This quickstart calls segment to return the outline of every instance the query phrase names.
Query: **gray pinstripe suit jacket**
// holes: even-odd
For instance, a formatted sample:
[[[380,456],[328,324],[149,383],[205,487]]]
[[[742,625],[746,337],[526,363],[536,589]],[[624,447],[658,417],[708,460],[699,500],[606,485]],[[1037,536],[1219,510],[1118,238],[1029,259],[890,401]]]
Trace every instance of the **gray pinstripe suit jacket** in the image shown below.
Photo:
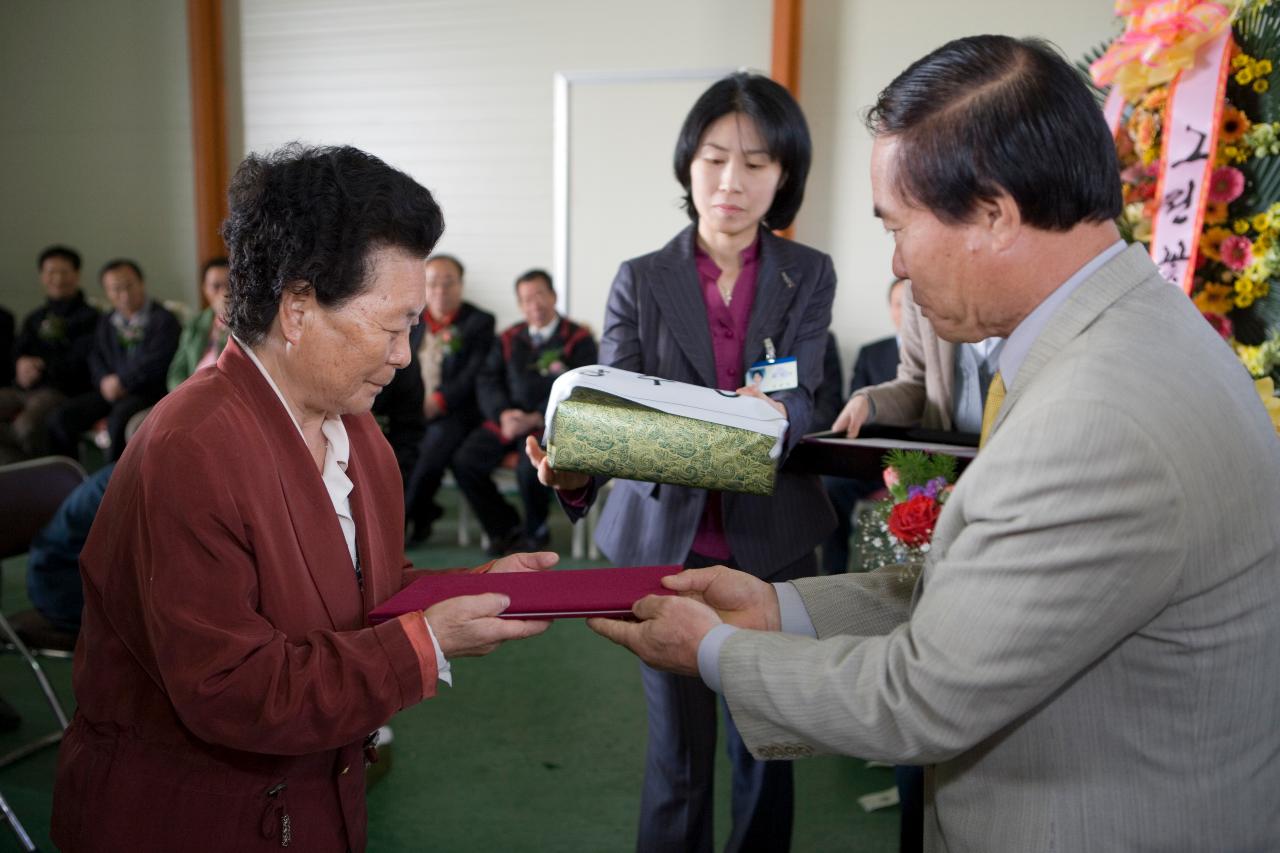
[[[724,689],[743,739],[759,755],[828,751],[898,762],[936,765],[927,777],[926,847],[936,851],[1273,851],[1280,848],[1280,443],[1245,372],[1184,295],[1163,281],[1141,246],[1131,246],[1083,283],[1053,316],[1017,375],[985,449],[963,475],[937,526],[933,551],[915,589],[880,573],[796,581],[821,639],[741,631],[727,639],[720,658]]]
[[[600,363],[674,380],[717,388],[713,348],[694,255],[694,228],[690,225],[659,251],[623,263],[611,287],[600,345]],[[831,260],[828,255],[762,230],[759,274],[744,350],[743,370],[764,357],[763,339],[771,337],[779,356],[797,356],[800,388],[772,395],[786,405],[790,422],[788,449],[809,429],[814,393],[823,379],[823,358],[836,282]],[[743,570],[764,578],[787,579],[790,565],[809,555],[834,527],[835,516],[818,477],[780,472],[773,497],[724,493],[722,506],[726,534],[733,554]],[[690,550],[706,498],[705,490],[616,479],[595,533],[598,546],[616,565],[681,564]]]

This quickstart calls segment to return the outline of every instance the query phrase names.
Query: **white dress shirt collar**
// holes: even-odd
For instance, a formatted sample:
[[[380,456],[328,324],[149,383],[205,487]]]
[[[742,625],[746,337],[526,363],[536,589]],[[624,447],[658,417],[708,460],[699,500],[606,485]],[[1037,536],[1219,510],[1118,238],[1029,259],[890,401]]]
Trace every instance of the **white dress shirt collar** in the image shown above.
[[[1055,312],[1083,282],[1110,260],[1126,248],[1124,240],[1118,240],[1088,262],[1056,289],[1019,323],[1007,339],[999,357],[1000,373],[1006,389],[1012,389],[1018,371],[1035,342]]]
[[[538,342],[540,345],[546,343],[554,335],[557,330],[561,320],[558,314],[551,322],[544,326],[538,327],[529,326],[528,330],[531,340]]]

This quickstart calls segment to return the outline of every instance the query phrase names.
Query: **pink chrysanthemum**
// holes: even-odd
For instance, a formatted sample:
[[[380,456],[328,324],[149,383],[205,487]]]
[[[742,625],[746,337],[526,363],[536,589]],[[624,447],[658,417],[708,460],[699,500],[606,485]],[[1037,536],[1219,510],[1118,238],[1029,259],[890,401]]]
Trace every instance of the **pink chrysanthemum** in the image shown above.
[[[1220,250],[1222,262],[1232,270],[1241,271],[1253,261],[1252,242],[1245,236],[1233,235],[1223,240]]]
[[[1214,170],[1211,176],[1208,189],[1209,201],[1214,202],[1229,203],[1237,198],[1242,194],[1245,184],[1244,175],[1236,168],[1229,166],[1223,166]]]

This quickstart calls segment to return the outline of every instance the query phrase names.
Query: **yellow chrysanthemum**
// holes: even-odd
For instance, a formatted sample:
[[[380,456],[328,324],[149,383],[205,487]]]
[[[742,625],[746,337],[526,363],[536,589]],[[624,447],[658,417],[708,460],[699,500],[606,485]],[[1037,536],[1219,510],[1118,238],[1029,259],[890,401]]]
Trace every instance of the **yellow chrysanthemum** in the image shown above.
[[[1246,86],[1253,82],[1254,78],[1254,74],[1250,68],[1246,67],[1241,69],[1236,73],[1234,78],[1237,83],[1242,86]]]
[[[1231,62],[1231,67],[1234,69],[1238,69],[1246,67],[1253,61],[1251,57],[1241,52],[1232,57]]]
[[[1240,274],[1254,282],[1261,282],[1266,280],[1271,274],[1271,265],[1266,261],[1265,257],[1259,256],[1255,256],[1249,264]]]
[[[1222,242],[1232,235],[1226,228],[1214,227],[1207,230],[1201,238],[1200,245],[1201,252],[1211,260],[1218,261],[1222,258],[1220,252]]]
[[[1260,232],[1266,231],[1270,225],[1270,213],[1264,212],[1251,217],[1250,223],[1255,231]]]
[[[1269,87],[1268,81],[1264,79],[1258,79],[1253,82],[1252,88],[1254,92],[1261,94],[1266,92]]]
[[[1264,377],[1255,380],[1255,388],[1260,397],[1278,435],[1280,435],[1280,397],[1276,397],[1276,390],[1273,380],[1269,377]]]
[[[1253,69],[1256,76],[1265,76],[1271,73],[1272,69],[1272,62],[1268,59],[1262,59],[1253,65]]]
[[[1194,303],[1199,310],[1206,313],[1226,314],[1233,306],[1233,296],[1234,290],[1232,286],[1212,283],[1207,283],[1193,299]]]
[[[1254,377],[1262,377],[1266,372],[1263,350],[1263,346],[1247,346],[1236,343],[1234,348],[1239,359]]]
[[[1248,232],[1250,226],[1248,220],[1242,219],[1238,219],[1233,222],[1232,229],[1237,235],[1242,235]]]

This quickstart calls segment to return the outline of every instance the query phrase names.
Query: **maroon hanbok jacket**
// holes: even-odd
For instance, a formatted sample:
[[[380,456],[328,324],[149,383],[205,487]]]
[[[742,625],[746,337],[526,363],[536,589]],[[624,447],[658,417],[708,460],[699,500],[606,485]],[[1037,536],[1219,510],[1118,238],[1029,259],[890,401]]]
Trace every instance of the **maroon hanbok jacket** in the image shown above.
[[[417,613],[370,628],[363,615],[413,578],[404,559],[402,486],[392,452],[370,415],[343,417],[352,444],[348,470],[364,589],[359,586],[339,523],[312,457],[291,418],[257,368],[233,340],[213,368],[199,372],[157,406],[128,447],[111,480],[81,560],[86,606],[73,669],[78,709],[61,748],[54,793],[52,839],[65,851],[254,851],[289,847],[309,851],[363,850],[367,837],[362,742],[395,712],[434,694],[436,666],[423,620]]]

